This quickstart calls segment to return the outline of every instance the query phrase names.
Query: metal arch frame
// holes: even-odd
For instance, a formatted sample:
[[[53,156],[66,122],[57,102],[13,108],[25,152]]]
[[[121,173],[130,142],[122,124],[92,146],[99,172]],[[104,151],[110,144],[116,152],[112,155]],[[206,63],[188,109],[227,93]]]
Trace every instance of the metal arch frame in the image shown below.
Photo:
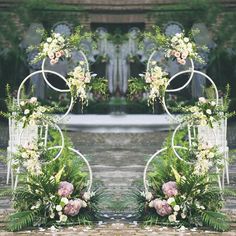
[[[42,61],[42,65],[41,70],[38,70],[28,75],[21,83],[18,89],[17,94],[17,106],[20,106],[20,103],[21,91],[23,87],[27,80],[31,79],[31,77],[37,74],[42,74],[44,80],[49,87],[54,90],[60,92],[70,92],[71,96],[70,104],[68,109],[65,114],[55,121],[57,122],[51,125],[57,129],[60,134],[61,138],[61,145],[57,146],[50,147],[46,150],[59,149],[60,149],[56,156],[50,161],[48,161],[41,164],[45,165],[51,163],[59,158],[65,146],[65,141],[63,133],[61,129],[57,124],[58,122],[66,117],[72,109],[74,104],[74,100],[71,92],[71,88],[70,85],[64,76],[54,71],[45,69],[45,64],[46,58]],[[55,75],[62,79],[65,82],[69,89],[61,89],[57,88],[51,84],[48,80],[46,76],[46,73],[50,73]],[[89,178],[87,191],[90,192],[92,187],[93,180],[93,176],[91,167],[84,155],[83,155],[77,150],[71,147],[68,149],[77,154],[77,156],[81,157],[82,159],[85,163],[88,169],[89,173]],[[86,66],[86,70],[89,71],[89,64],[87,58],[84,53],[80,51],[85,60]],[[15,189],[16,189],[18,181],[18,176],[20,169],[18,167],[17,171],[15,183],[13,184],[14,188]],[[22,135],[23,135],[24,131],[24,129],[22,129],[19,139],[21,140]],[[45,143],[46,145],[46,140]]]
[[[191,68],[177,73],[171,77],[165,87],[165,93],[172,92],[176,92],[180,91],[188,86],[192,80],[194,74],[199,74],[206,78],[208,80],[209,80],[213,87],[215,92],[216,105],[220,104],[219,103],[219,97],[218,90],[214,82],[209,76],[202,72],[194,69],[194,63],[192,59],[189,59],[191,64]],[[180,146],[176,146],[175,143],[175,136],[177,132],[183,125],[187,125],[176,118],[170,113],[166,105],[165,99],[165,95],[162,98],[162,104],[166,112],[171,118],[179,123],[179,124],[175,129],[172,135],[171,140],[171,147],[173,151],[177,158],[186,163],[190,165],[194,165],[194,162],[189,162],[185,160],[180,156],[176,150],[177,149],[182,149],[187,150],[188,148]],[[184,74],[186,73],[190,73],[190,74],[189,78],[185,84],[178,88],[174,89],[167,89],[171,82],[180,75]],[[167,147],[159,150],[154,154],[150,157],[144,169],[143,176],[143,181],[145,192],[148,192],[147,173],[148,168],[150,164],[153,160],[156,157],[161,153],[166,150],[167,150]],[[147,65],[147,71],[149,71],[151,60],[153,56],[157,51],[155,51],[157,50],[153,51],[149,58]],[[220,189],[222,188],[220,180],[220,178],[218,175],[218,181]],[[189,132],[188,131],[189,139],[191,139],[191,133]],[[216,140],[216,134],[214,130],[213,131]],[[191,140],[190,143],[191,145]]]

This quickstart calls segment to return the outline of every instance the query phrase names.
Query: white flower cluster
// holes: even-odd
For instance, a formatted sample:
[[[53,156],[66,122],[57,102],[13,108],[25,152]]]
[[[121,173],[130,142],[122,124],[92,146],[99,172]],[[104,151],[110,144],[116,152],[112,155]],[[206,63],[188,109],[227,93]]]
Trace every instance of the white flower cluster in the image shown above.
[[[213,122],[217,120],[216,107],[216,102],[214,101],[207,101],[204,97],[200,97],[197,105],[186,108],[186,111],[191,113],[191,115],[187,118],[189,122],[193,125],[198,125],[205,126],[209,124],[210,122],[211,126]]]
[[[40,151],[37,145],[33,143],[29,143],[25,145],[19,150],[18,158],[15,160],[15,164],[19,164],[20,161],[22,164],[27,170],[29,172],[32,174],[37,175],[41,174],[41,165],[39,160],[41,152]]]
[[[206,174],[212,166],[213,166],[216,162],[217,166],[223,165],[223,160],[218,153],[216,148],[210,144],[200,143],[197,144],[193,143],[193,146],[197,148],[196,149],[195,154],[197,159],[194,166],[194,174],[199,175],[199,176],[202,175]]]
[[[50,62],[52,65],[57,63],[61,57],[66,56],[64,57],[68,57],[70,56],[70,52],[69,51],[66,47],[66,41],[64,37],[61,34],[57,33],[52,33],[51,37],[47,37],[46,42],[42,43],[41,48],[42,46],[42,52],[39,53],[38,57],[48,57],[50,60]]]
[[[86,103],[87,101],[86,84],[90,83],[91,79],[91,77],[90,72],[85,69],[85,65],[83,61],[81,61],[79,65],[76,67],[75,67],[73,71],[69,73],[69,77],[70,76],[68,80],[71,90],[72,88],[72,93],[75,98],[79,97],[82,102],[82,104]]]
[[[170,40],[169,45],[171,46],[167,50],[166,56],[169,57],[174,57],[177,61],[179,63],[183,65],[186,64],[186,60],[188,57],[193,58],[199,58],[198,54],[195,51],[196,46],[195,43],[189,41],[191,40],[187,37],[185,37],[183,33],[176,33]]]
[[[23,122],[24,126],[27,124],[32,125],[38,124],[37,123],[37,121],[44,119],[45,113],[46,112],[50,110],[45,107],[40,105],[39,104],[36,97],[32,97],[28,100],[22,101],[20,103],[21,114],[20,115],[20,121]],[[17,115],[16,113],[15,115]]]
[[[161,97],[163,94],[168,80],[167,75],[169,74],[162,70],[162,68],[156,65],[156,61],[152,61],[151,63],[151,67],[150,72],[146,72],[145,75],[145,82],[150,85],[150,88],[148,102],[152,104],[154,103],[157,97]]]

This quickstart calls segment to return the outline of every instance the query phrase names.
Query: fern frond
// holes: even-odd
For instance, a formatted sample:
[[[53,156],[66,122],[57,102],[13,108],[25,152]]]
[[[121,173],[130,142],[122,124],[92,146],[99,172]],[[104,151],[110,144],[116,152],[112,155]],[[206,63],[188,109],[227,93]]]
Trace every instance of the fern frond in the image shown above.
[[[227,216],[225,214],[218,212],[208,211],[204,211],[201,215],[203,223],[208,226],[209,226],[218,231],[225,231],[229,230],[229,225]]]
[[[33,225],[33,223],[35,216],[35,212],[31,211],[21,211],[23,212],[18,212],[13,214],[9,216],[7,225],[7,229],[10,231],[17,231],[21,230],[25,228]]]

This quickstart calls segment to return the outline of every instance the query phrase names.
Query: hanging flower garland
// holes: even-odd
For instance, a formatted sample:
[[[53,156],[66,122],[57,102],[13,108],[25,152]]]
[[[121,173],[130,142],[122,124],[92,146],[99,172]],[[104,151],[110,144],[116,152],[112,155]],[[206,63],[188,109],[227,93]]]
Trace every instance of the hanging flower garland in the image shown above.
[[[89,71],[87,71],[86,67],[84,63],[85,62],[80,62],[78,66],[74,68],[74,70],[68,73],[69,76],[68,81],[71,89],[72,95],[75,99],[78,98],[81,102],[82,106],[85,105],[87,105],[88,101],[87,92],[87,85],[90,83],[91,79],[91,75]]]
[[[154,105],[157,99],[163,96],[165,92],[165,89],[167,85],[169,79],[168,77],[168,73],[164,71],[161,67],[157,65],[156,61],[152,61],[150,66],[150,70],[145,73],[145,81],[147,84],[148,85],[147,88],[149,92],[148,99],[148,104],[150,105]]]

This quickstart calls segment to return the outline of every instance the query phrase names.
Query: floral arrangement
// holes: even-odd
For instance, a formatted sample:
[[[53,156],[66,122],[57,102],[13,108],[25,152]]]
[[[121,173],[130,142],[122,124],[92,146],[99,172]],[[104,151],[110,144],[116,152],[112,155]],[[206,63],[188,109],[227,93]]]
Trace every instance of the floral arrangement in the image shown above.
[[[24,167],[27,171],[29,173],[32,175],[40,175],[42,172],[41,168],[40,157],[42,154],[42,150],[39,145],[38,145],[35,143],[28,143],[25,145],[21,146],[18,148],[18,152],[14,155],[13,161],[13,165],[14,169],[16,169],[20,167]]]
[[[72,50],[77,49],[80,45],[81,42],[86,39],[90,39],[92,36],[92,34],[83,31],[82,27],[77,27],[74,32],[71,36],[67,37],[59,33],[56,33],[52,31],[50,36],[47,36],[46,31],[42,31],[38,32],[41,33],[44,38],[44,39],[39,45],[35,46],[29,46],[28,51],[36,50],[39,52],[38,53],[32,61],[31,63],[34,64],[46,58],[49,58],[50,62],[51,66],[52,65],[56,64],[59,60],[62,60],[66,58],[70,58]]]
[[[227,116],[225,109],[223,105],[217,105],[215,101],[213,100],[208,100],[204,97],[200,97],[197,102],[196,105],[192,106],[188,106],[181,108],[181,111],[187,114],[183,116],[183,121],[185,121],[190,125],[196,126],[198,125],[205,126],[209,126],[212,128],[215,122],[219,122],[220,121],[225,117]]]
[[[23,128],[24,128],[28,125],[34,125],[41,124],[45,122],[49,123],[54,122],[52,117],[47,114],[47,113],[51,113],[55,111],[55,108],[40,105],[36,97],[32,97],[29,99],[25,99],[20,102],[19,106],[13,106],[13,108],[10,108],[9,113],[9,117],[19,122],[23,122]]]
[[[51,36],[46,38],[46,42],[42,42],[39,46],[39,52],[32,62],[33,64],[36,63],[41,60],[48,57],[50,60],[50,64],[53,65],[55,64],[61,59],[70,57],[70,51],[68,48],[68,41],[61,34],[52,32]]]
[[[184,33],[177,33],[172,37],[167,39],[166,45],[167,47],[166,51],[166,55],[169,59],[170,57],[176,60],[179,64],[184,65],[186,64],[187,57],[195,60],[201,63],[204,63],[204,60],[201,58],[197,52],[198,48],[197,46],[190,38],[185,36]]]
[[[162,98],[165,92],[166,87],[168,82],[168,73],[164,71],[161,67],[156,64],[156,61],[152,61],[151,63],[150,70],[145,73],[145,82],[149,85],[147,89],[149,90],[148,104],[154,105],[155,102],[158,97],[161,98]]]
[[[208,170],[205,169],[201,174],[198,161],[195,165],[190,165],[178,159],[174,154],[171,148],[167,148],[153,163],[152,171],[148,173],[148,192],[137,192],[136,197],[138,205],[137,210],[138,217],[146,225],[158,224],[165,225],[170,225],[180,227],[209,227],[218,231],[225,231],[229,229],[228,219],[226,215],[220,212],[223,205],[223,192],[219,190],[217,183],[216,175]],[[199,148],[198,153],[200,158],[207,160],[213,159],[216,154],[212,148],[204,149]],[[192,154],[184,152],[184,159],[190,160]],[[183,132],[178,138],[179,142],[185,135]],[[167,140],[166,145],[171,141]],[[186,143],[182,143],[184,147]]]
[[[186,35],[185,32],[177,33],[173,36],[167,36],[163,33],[161,32],[160,28],[155,26],[152,32],[145,32],[143,36],[147,38],[156,43],[156,46],[160,49],[165,51],[165,55],[167,58],[171,58],[175,60],[180,64],[182,65],[186,64],[186,60],[189,58],[197,61],[200,63],[204,63],[204,61],[200,55],[198,53],[199,50],[209,50],[203,45],[198,45],[194,42],[193,37],[195,35],[199,33],[199,30],[194,30],[189,33],[189,35]]]
[[[20,176],[21,180],[21,184],[14,192],[13,202],[16,212],[11,214],[8,219],[8,223],[7,228],[11,231],[17,231],[31,227],[39,227],[62,226],[80,224],[91,224],[99,218],[97,205],[101,194],[97,192],[88,192],[87,187],[87,173],[81,171],[84,165],[84,163],[73,152],[66,148],[63,151],[61,157],[46,165],[41,165],[40,174],[37,175],[32,172],[27,172],[27,177],[24,173]],[[22,149],[22,153],[25,157],[24,160],[34,160],[33,156],[38,156],[37,148],[31,146],[31,151],[36,153],[31,155],[28,147],[27,151]],[[56,132],[50,132],[51,140],[48,144],[49,147],[58,143],[59,136]],[[44,155],[45,160],[51,160],[59,150],[48,150]],[[71,144],[71,141],[66,136],[65,139],[66,146]]]
[[[193,142],[192,145],[192,149],[190,150],[191,154],[194,158],[194,172],[192,172],[196,175],[205,175],[212,167],[216,167],[220,169],[222,169],[224,166],[224,160],[222,154],[220,154],[217,147],[203,142],[201,143]]]
[[[32,63],[36,63],[44,59],[49,58],[50,62],[52,65],[56,64],[59,60],[63,60],[70,57],[73,50],[82,50],[81,42],[86,39],[91,39],[93,34],[83,32],[81,27],[77,27],[74,34],[66,37],[58,33],[52,32],[50,36],[48,37],[42,42],[37,46],[38,53],[36,57],[33,59]],[[68,73],[68,78],[67,78],[71,92],[71,93],[75,100],[79,98],[83,109],[83,105],[88,104],[88,98],[87,93],[89,89],[88,85],[91,79],[91,76],[95,76],[95,74],[91,75],[91,74],[86,65],[84,61],[80,61],[78,65],[74,69]],[[101,55],[104,60],[108,60],[107,55]],[[36,48],[33,47],[29,47],[28,51]],[[92,41],[93,45],[95,43]]]
[[[90,73],[85,67],[85,66],[84,62],[81,61],[77,67],[75,67],[73,71],[69,72],[69,76],[68,80],[72,94],[73,97],[75,98],[79,97],[80,100],[82,104],[87,104],[88,99],[87,98],[86,85],[90,83],[91,77]]]

